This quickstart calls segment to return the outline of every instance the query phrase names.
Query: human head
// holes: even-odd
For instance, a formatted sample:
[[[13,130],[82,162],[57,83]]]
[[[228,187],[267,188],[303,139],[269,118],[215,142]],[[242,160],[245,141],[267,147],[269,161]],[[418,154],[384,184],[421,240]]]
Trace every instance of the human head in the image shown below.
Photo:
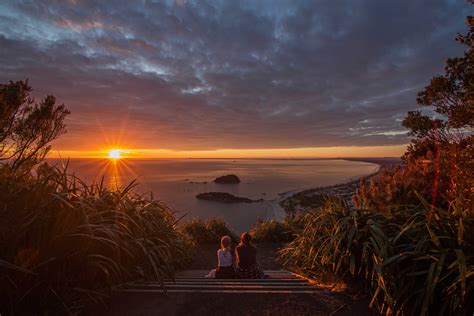
[[[241,234],[241,241],[239,241],[243,244],[244,244],[248,245],[251,244],[251,239],[252,239],[251,235],[247,232],[245,232]]]
[[[230,247],[231,243],[231,239],[230,237],[226,235],[221,238],[221,247],[222,249],[226,249]]]

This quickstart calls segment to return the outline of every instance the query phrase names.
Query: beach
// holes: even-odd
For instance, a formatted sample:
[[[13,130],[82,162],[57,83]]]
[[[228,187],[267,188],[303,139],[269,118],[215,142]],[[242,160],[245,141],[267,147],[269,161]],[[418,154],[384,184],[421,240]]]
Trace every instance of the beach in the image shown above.
[[[348,203],[349,207],[354,207],[352,197],[356,193],[361,181],[368,181],[375,176],[385,168],[392,166],[400,165],[402,163],[401,159],[395,158],[344,158],[344,160],[351,161],[356,161],[373,163],[379,166],[373,173],[365,176],[355,178],[345,183],[329,186],[325,186],[293,192],[287,192],[282,194],[282,198],[279,203],[287,214],[294,214],[303,213],[309,210],[322,206],[326,200],[328,196],[336,196]]]

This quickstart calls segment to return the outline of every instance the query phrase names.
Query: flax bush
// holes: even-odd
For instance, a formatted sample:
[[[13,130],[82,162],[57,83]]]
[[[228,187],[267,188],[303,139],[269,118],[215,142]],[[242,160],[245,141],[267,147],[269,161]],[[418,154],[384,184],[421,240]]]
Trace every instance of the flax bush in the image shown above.
[[[51,313],[76,313],[87,303],[105,298],[111,286],[127,281],[141,278],[159,280],[166,277],[172,277],[175,270],[187,261],[189,248],[181,234],[176,229],[176,221],[172,210],[160,202],[132,193],[134,182],[120,189],[112,190],[99,183],[88,185],[64,170],[43,164],[31,172],[18,172],[5,164],[0,166],[0,269],[0,313],[8,314]]]
[[[392,315],[463,315],[472,313],[474,300],[474,266],[473,219],[467,216],[469,210],[454,202],[448,209],[434,208],[419,195],[422,207],[415,206],[393,209],[389,215],[362,209],[351,209],[344,203],[334,198],[330,200],[319,210],[306,214],[306,224],[303,231],[294,240],[281,250],[280,255],[285,263],[298,267],[302,272],[312,277],[322,272],[329,272],[344,276],[348,275],[364,280],[371,295],[371,306],[381,314]],[[432,214],[434,220],[429,220],[428,214]]]

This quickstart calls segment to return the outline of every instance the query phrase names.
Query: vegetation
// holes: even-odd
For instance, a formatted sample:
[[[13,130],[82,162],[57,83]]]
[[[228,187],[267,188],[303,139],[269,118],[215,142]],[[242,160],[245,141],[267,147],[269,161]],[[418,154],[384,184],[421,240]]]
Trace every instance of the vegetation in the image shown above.
[[[224,220],[220,219],[210,219],[208,220],[196,219],[191,220],[191,221],[183,223],[180,228],[181,232],[196,245],[201,244],[214,244],[219,245],[222,237],[223,236],[227,235],[231,237],[233,244],[237,243],[239,239],[236,235],[227,225]]]
[[[64,121],[65,117],[70,113],[63,105],[56,105],[56,101],[55,97],[50,95],[46,97],[37,104],[31,96],[32,89],[27,82],[19,81],[0,85],[0,161],[7,161],[13,169],[18,169],[27,163],[25,167],[26,171],[43,159],[52,147],[48,144],[66,131]]]
[[[364,282],[371,294],[371,306],[381,314],[446,315],[462,315],[474,312],[474,213],[473,208],[474,168],[474,139],[472,133],[474,118],[474,57],[473,46],[474,18],[468,17],[469,31],[467,35],[458,37],[458,41],[469,47],[463,57],[448,60],[445,75],[433,78],[428,86],[419,93],[417,101],[420,105],[433,107],[436,117],[429,117],[419,111],[409,113],[402,124],[411,130],[412,142],[404,156],[404,166],[384,170],[368,184],[363,182],[354,198],[355,208],[351,209],[346,203],[336,198],[329,199],[323,206],[306,214],[304,220],[305,226],[295,239],[281,250],[281,257],[286,263],[297,267],[304,273],[313,276],[329,272],[342,276],[352,276]]]
[[[283,222],[271,220],[259,222],[252,230],[255,241],[290,241],[280,252],[284,262],[311,276],[325,272],[354,277],[364,282],[371,295],[371,306],[381,314],[468,314],[474,310],[474,214],[473,209],[474,139],[472,133],[474,121],[474,57],[473,46],[474,18],[468,17],[469,33],[456,39],[468,48],[462,57],[449,59],[443,76],[436,76],[418,96],[418,104],[433,109],[437,116],[430,117],[420,111],[409,112],[403,123],[410,131],[412,142],[403,158],[405,163],[403,167],[387,169],[367,185],[363,183],[354,199],[355,209],[336,198],[330,198],[320,207],[298,218],[289,218]],[[133,184],[112,191],[100,183],[86,184],[76,177],[67,174],[67,168],[57,168],[41,162],[50,148],[50,142],[65,132],[64,119],[69,113],[63,105],[57,105],[54,97],[48,96],[39,103],[34,103],[28,83],[19,81],[0,85],[0,269],[0,313],[75,313],[89,300],[101,300],[111,286],[136,278],[159,279],[172,275],[189,256],[189,239],[193,244],[210,243],[218,244],[222,235],[230,235],[236,243],[237,238],[222,220],[194,220],[179,227],[172,211],[163,203],[132,193]]]
[[[418,94],[418,103],[424,107],[430,107],[437,115],[431,118],[419,111],[409,112],[403,122],[404,126],[408,128],[413,139],[411,144],[403,157],[405,164],[402,168],[398,168],[386,170],[378,177],[373,179],[369,186],[362,184],[355,199],[355,203],[358,207],[374,209],[383,212],[388,212],[391,205],[396,208],[400,205],[413,204],[419,204],[419,200],[413,192],[418,192],[435,207],[449,208],[450,204],[455,201],[472,212],[474,179],[472,175],[474,171],[474,137],[473,133],[474,122],[474,52],[472,41],[474,34],[474,21],[473,17],[468,17],[469,33],[465,36],[459,36],[457,40],[468,47],[463,57],[448,59],[444,76],[438,76],[433,78],[428,86]]]
[[[208,220],[196,219],[180,224],[180,230],[194,245],[203,244],[214,244],[218,245],[222,236],[227,235],[231,237],[234,245],[238,243],[240,239],[238,235],[228,227],[225,221],[221,219],[210,219]],[[302,229],[303,225],[302,220],[304,218],[298,216],[288,217],[282,221],[272,219],[268,220],[260,220],[249,230],[254,242],[259,243],[269,242],[282,243],[292,241],[297,231]]]
[[[474,37],[474,18],[470,16],[466,19],[469,29],[467,35],[459,35],[456,40],[468,48],[462,57],[448,59],[445,68],[445,74],[431,79],[430,84],[419,93],[417,100],[418,104],[432,111],[437,114],[431,117],[419,111],[409,112],[402,124],[408,128],[413,139],[411,144],[403,157],[408,167],[408,172],[406,176],[411,178],[423,177],[433,185],[430,196],[425,196],[434,205],[447,207],[450,202],[456,199],[461,200],[463,204],[472,201],[472,195],[474,167],[474,135],[472,135],[474,124],[474,46],[472,45]]]
[[[350,275],[364,280],[372,296],[370,304],[382,314],[412,314],[416,315],[437,314],[461,314],[474,308],[474,250],[472,240],[473,221],[459,205],[454,204],[447,211],[439,208],[432,209],[430,204],[422,200],[425,208],[410,207],[402,208],[388,215],[368,210],[350,209],[343,201],[333,199],[328,201],[324,207],[305,215],[305,226],[303,232],[280,252],[285,264],[299,267],[301,271],[311,276],[317,276],[321,273],[334,273],[344,276]],[[426,215],[431,211],[437,220],[430,222]]]
[[[0,111],[3,119],[7,113],[10,123],[5,120],[1,120],[1,132],[0,155],[3,159],[0,165],[0,268],[0,313],[11,314],[52,313],[75,313],[89,301],[102,300],[112,285],[138,278],[159,279],[171,275],[188,258],[188,244],[176,228],[176,221],[172,211],[164,204],[132,193],[133,183],[123,188],[111,190],[98,183],[87,185],[77,178],[67,174],[67,168],[57,168],[41,162],[49,148],[49,142],[65,131],[63,121],[67,112],[63,106],[55,106],[54,98],[48,97],[38,105],[33,105],[33,101],[29,94],[31,90],[27,83],[18,82],[0,86]]]
[[[255,242],[271,242],[280,243],[292,241],[295,237],[295,235],[298,231],[302,229],[303,225],[301,221],[301,217],[294,216],[292,217],[288,217],[284,220],[280,221],[272,219],[267,221],[259,220],[252,228],[250,232]]]

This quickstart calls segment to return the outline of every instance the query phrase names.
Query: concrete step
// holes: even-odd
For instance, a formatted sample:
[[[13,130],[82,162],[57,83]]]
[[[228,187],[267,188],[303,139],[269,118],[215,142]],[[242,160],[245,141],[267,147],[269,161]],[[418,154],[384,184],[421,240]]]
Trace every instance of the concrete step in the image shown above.
[[[128,293],[232,293],[269,294],[273,293],[278,294],[309,294],[322,291],[309,283],[304,277],[285,270],[269,270],[263,271],[270,277],[265,279],[223,279],[207,278],[203,277],[209,272],[206,270],[187,270],[185,271],[180,271],[173,280],[169,279],[162,282],[136,282],[124,284],[114,290],[117,292]]]
[[[165,288],[169,289],[176,288],[176,289],[180,288],[184,289],[185,288],[194,289],[192,288],[213,289],[260,289],[264,288],[275,289],[296,289],[314,287],[309,284],[289,285],[284,285],[252,284],[251,285],[245,284],[201,284],[197,285],[181,284],[166,284]],[[137,284],[133,286],[125,287],[123,288],[150,289],[163,288],[160,286],[153,286],[147,285]]]
[[[204,289],[198,288],[200,289],[127,289],[115,290],[115,292],[126,293],[163,293],[161,294],[170,293],[227,293],[225,294],[231,293],[238,294],[236,293],[247,294],[313,294],[322,291],[315,289],[302,289],[298,290],[284,289]]]
[[[175,281],[164,281],[163,283],[159,282],[139,282],[139,284],[151,286],[160,286],[163,284],[167,285],[171,284],[187,284],[191,285],[208,284],[222,285],[229,284],[244,284],[250,285],[254,284],[271,285],[289,285],[308,284],[308,281],[289,280],[285,282],[285,280],[274,280],[270,281],[264,280],[231,280],[227,281],[214,279],[209,281],[205,280],[199,280],[193,281],[176,279]],[[133,282],[135,283],[130,284],[137,284],[137,282]]]
[[[265,270],[264,273],[268,275],[270,279],[295,279],[299,278],[298,276],[293,273],[290,272],[285,270]],[[180,271],[176,274],[175,278],[196,278],[201,279],[205,277],[209,272],[209,270],[183,270],[185,271]]]
[[[165,282],[178,282],[176,281],[185,282],[224,282],[228,281],[239,282],[269,282],[267,283],[276,282],[301,282],[305,280],[303,279],[293,278],[263,279],[227,279],[205,278],[204,277],[198,278],[183,278],[179,277],[181,278],[169,279],[162,280]]]

